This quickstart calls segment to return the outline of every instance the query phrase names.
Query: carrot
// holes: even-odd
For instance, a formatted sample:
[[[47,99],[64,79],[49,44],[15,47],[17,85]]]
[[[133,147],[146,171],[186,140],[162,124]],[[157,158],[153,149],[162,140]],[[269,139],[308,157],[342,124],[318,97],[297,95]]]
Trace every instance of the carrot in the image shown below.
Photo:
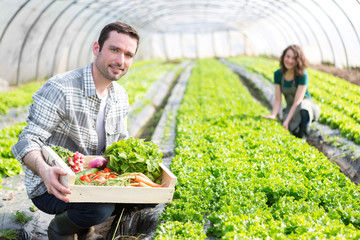
[[[129,184],[127,185],[123,186],[125,187],[137,187],[137,185]]]
[[[143,177],[149,180],[150,181],[152,181],[149,177],[144,174],[140,172],[138,173],[136,173]]]
[[[140,184],[141,183],[148,185],[146,186],[155,187],[164,187],[160,185],[156,183],[155,183],[145,176],[143,176],[140,174],[135,174],[135,178],[134,181]]]
[[[138,185],[135,186],[140,187],[152,187],[148,185],[147,184],[142,182],[138,182]]]

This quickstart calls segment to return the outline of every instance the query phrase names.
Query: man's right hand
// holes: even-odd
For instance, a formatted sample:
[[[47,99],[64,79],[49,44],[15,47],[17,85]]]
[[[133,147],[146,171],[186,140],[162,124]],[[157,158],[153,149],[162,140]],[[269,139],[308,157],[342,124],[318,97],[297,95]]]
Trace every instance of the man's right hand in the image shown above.
[[[57,167],[53,167],[49,166],[39,171],[39,175],[43,180],[47,188],[49,194],[52,194],[59,199],[65,202],[69,202],[69,198],[65,196],[67,195],[65,194],[71,194],[71,191],[60,183],[59,181],[59,177],[65,175],[67,175],[67,173],[64,169]]]
[[[43,179],[48,191],[48,193],[52,194],[59,199],[65,202],[69,202],[69,198],[65,194],[71,194],[71,191],[59,182],[59,177],[68,173],[63,169],[58,167],[54,167],[50,166],[46,163],[42,154],[40,151],[31,151],[24,156],[23,160],[27,167]]]

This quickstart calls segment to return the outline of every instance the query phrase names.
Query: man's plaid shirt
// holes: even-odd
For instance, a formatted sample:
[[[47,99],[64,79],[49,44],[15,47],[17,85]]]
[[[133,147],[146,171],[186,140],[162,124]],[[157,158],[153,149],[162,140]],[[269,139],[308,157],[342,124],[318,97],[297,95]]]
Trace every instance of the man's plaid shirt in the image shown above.
[[[33,96],[33,102],[30,106],[27,121],[27,125],[21,134],[17,143],[12,147],[12,151],[15,157],[24,165],[23,158],[28,152],[35,150],[41,150],[42,145],[57,146],[62,146],[74,152],[78,151],[86,155],[96,155],[98,140],[96,129],[95,130],[97,116],[101,101],[97,96],[91,68],[91,63],[87,67],[56,75],[47,81]],[[106,147],[117,141],[128,137],[127,124],[127,117],[129,109],[129,105],[127,92],[117,82],[113,82],[109,90],[105,116]],[[30,169],[26,168],[25,175],[25,183],[29,198],[33,198],[46,192],[47,188],[41,178],[32,172]]]

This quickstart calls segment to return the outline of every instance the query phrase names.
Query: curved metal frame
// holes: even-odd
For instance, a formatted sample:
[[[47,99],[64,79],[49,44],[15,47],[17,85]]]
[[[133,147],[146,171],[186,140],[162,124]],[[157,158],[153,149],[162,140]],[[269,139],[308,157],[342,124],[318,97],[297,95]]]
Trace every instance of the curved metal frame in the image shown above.
[[[307,12],[309,13],[318,24],[318,25],[323,32],[323,33],[327,40],[330,47],[333,58],[333,62],[335,62],[335,55],[334,50],[329,37],[322,25],[314,15],[313,13],[306,8],[303,4],[304,3],[300,3],[300,1],[296,2]],[[319,45],[319,48],[321,48],[321,45]],[[314,0],[310,0],[312,1]],[[323,62],[323,59],[322,60]]]
[[[335,27],[336,31],[337,32],[342,44],[342,46],[344,50],[346,61],[346,66],[349,67],[348,56],[344,41],[342,36],[341,35],[341,34],[336,24],[335,23],[326,11],[324,11],[324,9],[314,0],[312,0],[323,12],[327,17],[333,25]],[[334,64],[336,61],[334,57],[334,59]]]
[[[51,69],[52,75],[56,74],[55,73],[55,69],[56,63],[58,56],[58,52],[60,48],[61,44],[63,40],[66,35],[67,32],[70,27],[75,21],[77,18],[81,16],[81,12],[82,14],[86,8],[87,9],[93,2],[88,3],[86,6],[82,8],[78,11],[64,28],[64,30],[61,35],[61,37],[56,45],[55,53],[55,57],[54,57]]]
[[[302,18],[297,11],[296,11],[292,8],[288,8],[290,9],[301,19],[302,19],[305,24],[308,28],[312,34],[317,43],[320,54],[320,58],[323,59],[323,54],[322,49],[321,49],[319,40],[317,36],[311,27],[306,18]],[[308,44],[310,41],[311,40],[308,40]]]
[[[92,34],[90,33],[97,34],[99,33],[94,31],[93,29],[98,29],[100,28],[94,26],[103,25],[101,26],[105,25],[102,23],[106,22],[107,24],[108,20],[107,19],[114,19],[114,16],[112,15],[105,19],[107,20],[101,20],[104,19],[111,11],[112,13],[112,9],[109,11],[108,11],[101,15],[96,19],[95,19],[95,23],[98,23],[96,24],[91,26],[85,35],[85,36],[89,36]],[[80,64],[80,57],[82,52],[86,45],[85,42],[89,37],[87,38],[83,38],[83,39],[80,44],[81,48],[79,48],[79,54],[76,56],[78,57],[76,62],[77,62],[78,67]],[[94,14],[95,15],[90,15],[95,18],[96,15]],[[90,21],[91,17],[90,17],[88,22],[89,22],[90,25]]]
[[[31,0],[27,0],[26,2],[22,4],[11,18],[7,23],[6,26],[3,31],[0,38],[0,46],[2,41],[2,40],[8,28],[16,17],[21,11],[30,1]]]
[[[346,66],[349,67],[349,50],[346,46],[346,42],[337,23],[324,8],[324,4],[320,3],[315,0],[308,0],[308,4],[312,4],[315,9],[309,9],[304,1],[296,0],[290,2],[277,0],[270,0],[266,1],[230,0],[219,1],[215,0],[188,0],[176,1],[156,0],[129,2],[119,2],[115,0],[102,0],[88,2],[76,0],[64,2],[61,9],[56,15],[41,37],[41,44],[37,53],[35,67],[36,65],[35,77],[38,78],[42,67],[41,62],[44,53],[46,42],[49,41],[52,28],[56,25],[62,32],[61,36],[56,39],[54,57],[51,61],[51,73],[55,73],[61,45],[66,37],[71,37],[74,44],[67,43],[69,50],[66,68],[70,68],[70,64],[79,65],[82,58],[90,57],[84,51],[88,49],[87,42],[98,33],[93,30],[110,21],[119,20],[125,21],[137,28],[143,39],[154,33],[166,33],[170,26],[176,25],[176,31],[180,34],[187,33],[186,24],[199,22],[199,26],[208,25],[207,32],[212,33],[219,31],[237,31],[245,36],[245,32],[254,33],[248,36],[264,36],[265,45],[271,46],[275,50],[280,47],[272,37],[262,34],[267,29],[263,22],[257,22],[260,18],[266,20],[281,38],[290,41],[295,37],[304,45],[314,42],[318,47],[321,61],[324,61],[324,51],[328,48],[333,63],[337,63],[337,56],[346,57],[342,61],[346,60]],[[37,15],[31,24],[29,23],[17,54],[16,62],[17,68],[15,74],[16,83],[20,84],[23,57],[26,51],[25,47],[28,43],[32,33],[41,18],[57,0],[46,0],[37,11]],[[17,9],[9,18],[0,36],[0,47],[5,47],[3,40],[7,34],[9,28],[16,18],[22,14],[22,10],[28,6],[31,1],[27,0],[20,4]],[[344,16],[354,34],[356,45],[360,47],[360,34],[353,21],[341,5],[335,0],[331,0],[332,6]],[[327,44],[321,46],[319,35],[315,33],[308,19],[302,17],[295,7],[299,7],[312,18]],[[59,22],[65,19],[66,13],[74,6],[84,5],[68,22],[65,27],[59,26]],[[316,15],[316,11],[320,11],[326,22],[331,25],[331,30],[327,30]],[[67,34],[73,26],[79,28],[80,33],[73,36]],[[335,44],[340,45],[344,55],[335,54]],[[332,38],[329,34],[336,34],[336,43]],[[247,27],[253,23],[256,27],[251,30]],[[193,28],[193,34],[200,32]],[[292,21],[282,21],[291,17]],[[284,33],[284,28],[287,32],[291,31],[291,34]],[[360,5],[360,0],[355,1]],[[81,14],[86,10],[86,15]],[[185,24],[182,30],[181,24]],[[183,20],[186,15],[187,21]],[[247,14],[242,14],[245,10]],[[77,47],[76,52],[73,47]]]
[[[40,13],[31,25],[27,32],[25,37],[21,46],[18,62],[17,69],[16,78],[16,82],[19,86],[20,82],[20,79],[19,79],[21,67],[21,62],[24,48],[27,42],[27,40],[34,26],[36,25],[40,18],[53,3],[55,3],[56,0],[52,0]]]
[[[54,20],[50,25],[50,26],[47,31],[44,37],[40,46],[40,47],[37,58],[36,63],[36,68],[35,77],[38,81],[39,80],[38,77],[40,61],[40,59],[42,52],[44,46],[46,41],[47,40],[50,33],[52,29],[52,28],[62,16],[66,11],[70,9],[70,7],[76,3],[77,1],[75,0],[69,4],[58,14]]]
[[[341,6],[342,5],[340,5],[334,0],[333,1],[341,11],[347,19],[353,30],[357,38],[359,46],[360,46],[360,38],[358,33],[354,25],[345,12]],[[348,69],[350,67],[349,64],[347,65]],[[359,5],[360,4],[360,0],[358,0]]]

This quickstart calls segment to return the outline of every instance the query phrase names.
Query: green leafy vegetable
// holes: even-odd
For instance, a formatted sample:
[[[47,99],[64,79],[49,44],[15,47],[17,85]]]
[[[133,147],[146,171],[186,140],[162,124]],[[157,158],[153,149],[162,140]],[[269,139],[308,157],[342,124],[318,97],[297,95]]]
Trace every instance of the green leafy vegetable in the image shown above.
[[[77,173],[83,171],[84,154],[80,153],[77,151],[74,153],[71,151],[63,147],[57,146],[53,146],[52,148],[60,157],[70,168],[73,172]]]
[[[66,162],[69,162],[67,161],[68,157],[72,157],[74,154],[73,152],[63,147],[58,146],[54,146],[53,145],[52,150],[54,150],[60,158]]]
[[[142,139],[132,138],[132,137],[125,140],[121,140],[113,144],[107,148],[104,154],[108,157],[109,161],[107,165],[110,168],[119,173],[134,172],[140,172],[144,174],[149,177],[152,181],[156,181],[161,175],[161,171],[159,165],[161,161],[163,154],[160,150],[158,146],[152,142],[146,142]]]

